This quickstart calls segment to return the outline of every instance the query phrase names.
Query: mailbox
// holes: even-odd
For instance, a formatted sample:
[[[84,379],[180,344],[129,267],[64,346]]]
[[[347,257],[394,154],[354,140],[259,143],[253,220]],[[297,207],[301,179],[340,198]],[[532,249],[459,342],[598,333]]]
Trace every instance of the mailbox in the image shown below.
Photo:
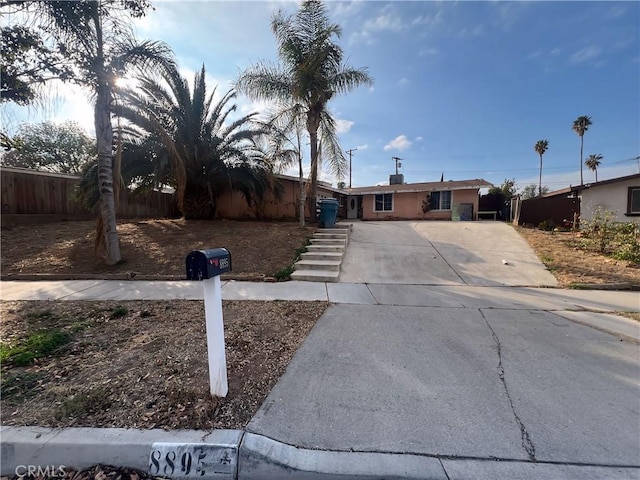
[[[231,271],[231,259],[230,252],[224,248],[209,249],[192,251],[186,258],[186,266],[187,280],[203,280],[213,278],[227,272]]]

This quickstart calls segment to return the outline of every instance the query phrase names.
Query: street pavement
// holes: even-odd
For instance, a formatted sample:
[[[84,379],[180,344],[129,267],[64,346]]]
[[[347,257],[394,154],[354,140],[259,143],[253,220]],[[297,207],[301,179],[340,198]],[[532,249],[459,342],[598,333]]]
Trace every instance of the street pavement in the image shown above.
[[[518,240],[508,241],[511,228],[496,222],[461,223],[447,231],[422,222],[388,222],[380,230],[375,222],[355,224],[340,283],[276,283],[222,282],[224,300],[314,300],[331,302],[245,431],[240,450],[239,478],[354,478],[367,469],[378,474],[357,478],[528,479],[640,479],[640,323],[607,312],[640,310],[639,292],[589,291],[538,287],[552,284],[545,269]],[[56,299],[62,300],[203,299],[202,285],[196,282],[95,281],[61,282],[0,282],[0,296],[3,300]],[[493,242],[502,253],[496,256],[486,248]],[[366,266],[360,250],[368,252]],[[455,259],[472,259],[469,264]]]

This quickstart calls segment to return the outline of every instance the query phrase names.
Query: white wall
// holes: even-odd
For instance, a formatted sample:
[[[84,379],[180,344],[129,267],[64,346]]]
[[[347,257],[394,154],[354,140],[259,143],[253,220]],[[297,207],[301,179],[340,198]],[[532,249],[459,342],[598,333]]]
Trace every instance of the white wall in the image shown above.
[[[628,187],[640,187],[640,179],[636,178],[630,180],[587,188],[581,192],[581,219],[590,220],[599,206],[604,210],[609,210],[616,213],[615,221],[620,222],[640,222],[640,217],[634,216],[629,217],[625,216],[627,210],[628,194]]]

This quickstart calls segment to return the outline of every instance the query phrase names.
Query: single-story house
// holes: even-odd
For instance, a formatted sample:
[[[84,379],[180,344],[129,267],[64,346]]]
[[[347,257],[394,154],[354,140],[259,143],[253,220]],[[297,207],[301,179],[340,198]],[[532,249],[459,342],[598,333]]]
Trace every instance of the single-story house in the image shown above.
[[[598,208],[615,213],[614,222],[640,222],[640,173],[597,182],[563,188],[532,199],[522,200],[520,208],[516,208],[515,222],[522,224],[531,224],[536,225],[543,221],[550,222],[554,225],[567,225],[573,221],[574,214],[583,220],[591,221]]]
[[[581,198],[580,217],[584,220],[591,220],[598,208],[614,212],[616,216],[613,221],[622,222],[640,222],[640,173],[578,186],[571,186],[572,194]]]
[[[346,219],[376,220],[417,219],[448,220],[476,220],[478,216],[479,192],[480,188],[491,188],[492,184],[482,179],[419,183],[399,183],[381,186],[377,186],[350,188],[345,189],[346,196]]]

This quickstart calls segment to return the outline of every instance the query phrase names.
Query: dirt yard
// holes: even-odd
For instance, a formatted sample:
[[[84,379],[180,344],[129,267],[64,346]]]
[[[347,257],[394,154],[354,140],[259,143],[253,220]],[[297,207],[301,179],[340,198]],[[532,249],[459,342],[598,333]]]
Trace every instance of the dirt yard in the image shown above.
[[[232,259],[232,277],[240,279],[258,279],[265,276],[270,276],[293,262],[296,249],[300,248],[313,233],[313,227],[300,228],[296,222],[188,221],[180,220],[148,220],[118,223],[118,227],[123,263],[110,267],[99,262],[93,252],[95,221],[63,222],[31,226],[3,227],[1,231],[1,271],[3,276],[22,274],[61,274],[70,279],[91,275],[115,274],[153,278],[185,278],[185,259],[190,251],[204,248],[225,247],[230,251]]]
[[[596,253],[579,248],[580,238],[571,232],[551,232],[528,228],[516,227],[518,231],[534,250],[540,259],[557,279],[562,287],[570,287],[579,284],[592,284],[625,283],[640,287],[640,265],[625,261],[615,259]]]
[[[2,338],[1,425],[36,425],[46,427],[74,426],[183,429],[244,428],[286,368],[298,348],[327,306],[325,302],[223,302],[229,393],[224,399],[210,397],[203,301],[67,302],[1,302],[0,307]]]

